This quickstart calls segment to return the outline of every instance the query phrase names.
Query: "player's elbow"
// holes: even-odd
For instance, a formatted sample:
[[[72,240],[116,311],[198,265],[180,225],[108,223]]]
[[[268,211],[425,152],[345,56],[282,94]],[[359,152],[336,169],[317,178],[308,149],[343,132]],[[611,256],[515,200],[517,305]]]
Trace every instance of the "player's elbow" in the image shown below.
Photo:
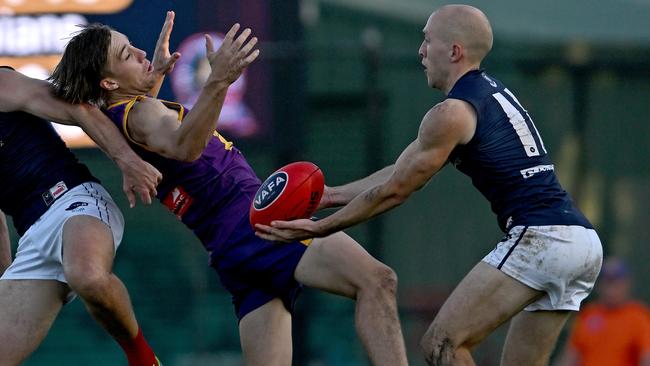
[[[188,162],[192,162],[198,160],[201,156],[206,147],[206,145],[198,144],[195,143],[186,149],[185,159],[184,161]]]
[[[412,191],[407,185],[403,184],[391,184],[386,187],[385,194],[385,198],[384,200],[388,202],[389,206],[393,207],[398,206],[405,202],[409,198],[412,193]]]
[[[149,143],[149,148],[154,152],[166,158],[183,162],[192,162],[198,159],[197,154],[191,150],[182,146],[178,144],[173,141],[160,141],[159,143],[153,144]]]
[[[196,152],[186,149],[172,149],[166,154],[166,157],[176,160],[189,163],[196,161],[200,156],[202,154],[197,154]]]
[[[395,202],[395,206],[400,205],[406,201],[411,195],[412,192],[408,190],[404,189],[398,191],[394,193],[391,199]]]
[[[171,141],[169,149],[170,153],[174,155],[174,160],[179,160],[185,162],[192,162],[198,160],[202,154],[205,146],[195,141],[191,141],[187,136],[180,135],[175,138]]]
[[[66,104],[65,107],[64,112],[67,112],[65,116],[67,118],[64,120],[59,122],[72,124],[78,126],[82,127],[89,123],[95,122],[98,119],[94,117],[93,113],[101,113],[96,107],[86,104]]]

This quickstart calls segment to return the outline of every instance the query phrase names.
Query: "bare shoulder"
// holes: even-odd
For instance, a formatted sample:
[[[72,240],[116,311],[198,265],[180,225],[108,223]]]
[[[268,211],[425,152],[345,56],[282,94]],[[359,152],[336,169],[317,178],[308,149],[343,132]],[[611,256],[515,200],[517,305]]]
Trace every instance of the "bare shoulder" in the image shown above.
[[[129,125],[134,123],[139,125],[144,124],[149,125],[154,124],[162,118],[172,114],[170,110],[159,100],[155,98],[151,98],[147,97],[140,100],[134,104],[129,114]]]
[[[432,138],[442,135],[455,140],[460,144],[464,144],[470,141],[474,134],[476,127],[476,112],[470,104],[461,100],[455,99],[446,99],[428,110],[423,119],[420,129],[420,134],[424,137],[428,136]]]
[[[166,109],[162,102],[155,98],[146,97],[140,100],[134,104],[132,108],[130,113],[133,113],[133,115],[145,115],[151,113],[155,113]]]
[[[144,98],[133,105],[128,114],[127,121],[127,128],[131,137],[136,141],[140,143],[145,143],[149,134],[157,129],[157,125],[161,118],[163,112],[161,108],[162,104],[161,102],[154,98]]]
[[[152,136],[156,136],[165,133],[165,131],[172,131],[178,128],[177,115],[176,111],[169,109],[159,99],[147,97],[135,103],[128,115],[128,129],[133,139],[141,143],[146,143]]]

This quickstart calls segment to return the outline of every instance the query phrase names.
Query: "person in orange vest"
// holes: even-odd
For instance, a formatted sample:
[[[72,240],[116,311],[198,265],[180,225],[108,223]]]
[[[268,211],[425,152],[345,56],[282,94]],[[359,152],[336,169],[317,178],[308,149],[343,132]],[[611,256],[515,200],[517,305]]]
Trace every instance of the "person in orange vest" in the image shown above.
[[[650,309],[643,303],[631,297],[632,279],[629,267],[621,258],[611,257],[604,262],[597,288],[599,296],[597,300],[585,306],[576,318],[566,346],[556,365],[561,366],[650,366]]]

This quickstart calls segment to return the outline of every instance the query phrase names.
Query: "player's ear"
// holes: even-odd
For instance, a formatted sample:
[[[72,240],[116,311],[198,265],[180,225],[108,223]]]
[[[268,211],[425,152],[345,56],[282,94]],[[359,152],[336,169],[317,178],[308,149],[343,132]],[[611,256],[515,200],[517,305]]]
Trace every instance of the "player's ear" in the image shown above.
[[[111,91],[116,89],[120,86],[119,85],[114,79],[108,78],[103,78],[100,82],[100,87],[101,87],[106,90]]]
[[[460,44],[454,43],[451,47],[449,53],[450,61],[455,62],[459,61],[463,53],[463,48]]]

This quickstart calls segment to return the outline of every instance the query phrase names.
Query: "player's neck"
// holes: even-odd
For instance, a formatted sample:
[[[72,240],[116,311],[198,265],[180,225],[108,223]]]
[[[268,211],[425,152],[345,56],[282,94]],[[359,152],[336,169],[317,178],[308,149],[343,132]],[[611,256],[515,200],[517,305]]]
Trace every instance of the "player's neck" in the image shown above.
[[[107,98],[107,105],[111,105],[118,102],[132,99],[140,95],[144,95],[146,93],[137,93],[130,91],[124,91],[119,89],[114,91],[110,92]]]
[[[469,72],[474,70],[478,70],[480,68],[480,64],[463,64],[462,66],[460,63],[457,67],[453,68],[450,73],[443,91],[447,96],[451,90],[459,79]]]

